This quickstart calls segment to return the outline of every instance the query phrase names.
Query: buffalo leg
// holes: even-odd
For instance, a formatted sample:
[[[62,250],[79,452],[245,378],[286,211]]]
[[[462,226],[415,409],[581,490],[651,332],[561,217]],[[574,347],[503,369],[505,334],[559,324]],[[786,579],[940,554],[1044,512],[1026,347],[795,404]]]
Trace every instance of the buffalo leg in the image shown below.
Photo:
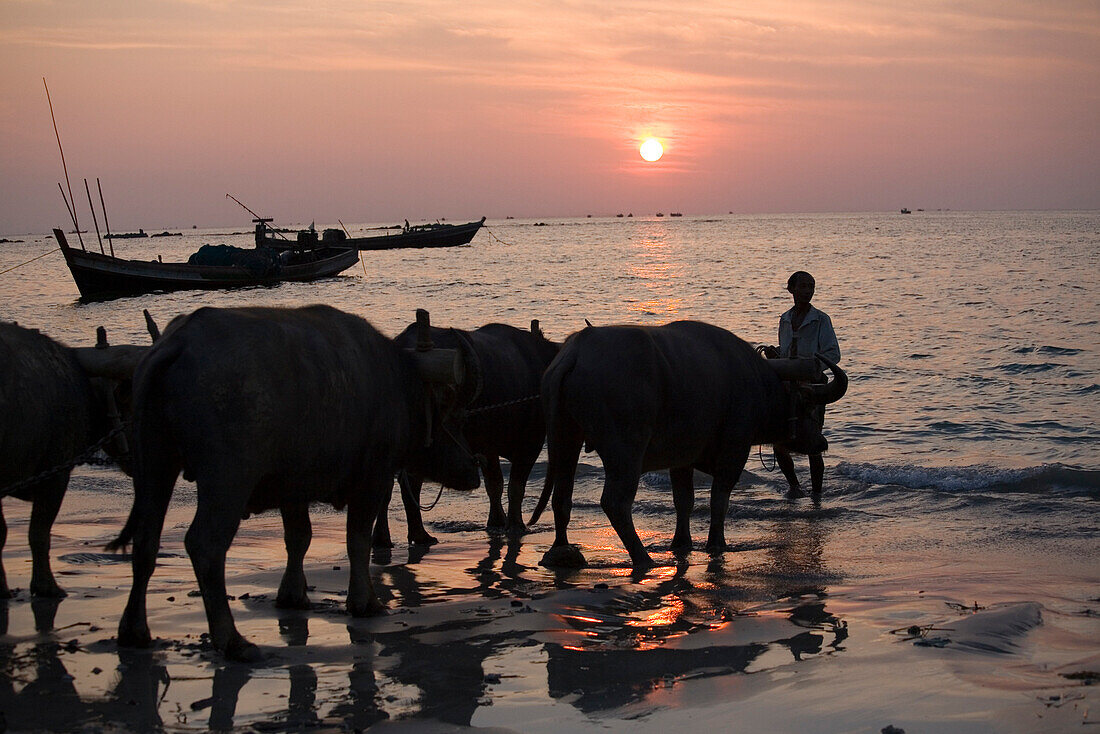
[[[0,504],[0,599],[7,599],[13,597],[7,584],[6,577],[2,562],[2,554],[7,538],[7,527],[2,508],[2,504]]]
[[[212,643],[230,659],[247,662],[256,661],[260,656],[258,648],[243,637],[235,627],[227,598],[225,579],[225,564],[227,552],[238,529],[249,491],[240,489],[252,487],[250,482],[233,481],[205,484],[200,480],[198,484],[198,507],[193,521],[185,536],[185,546],[190,557],[203,599]]]
[[[669,470],[676,516],[676,527],[670,550],[681,553],[691,551],[692,545],[690,526],[690,518],[694,503],[693,466],[673,468]]]
[[[378,549],[390,549],[394,547],[390,531],[388,520],[388,507],[392,497],[392,484],[387,490],[381,501],[379,510],[372,533],[372,547]],[[402,497],[404,502],[404,488],[402,488]]]
[[[555,537],[553,545],[542,557],[539,564],[550,567],[581,568],[587,563],[579,549],[569,543],[567,535],[568,524],[570,519],[576,470],[583,439],[580,427],[565,415],[559,415],[560,423],[552,428],[547,438],[548,452],[547,474],[543,497],[548,489],[552,490],[551,501],[555,526]]]
[[[303,564],[304,558],[312,539],[312,529],[307,506],[304,502],[284,505],[280,508],[284,530],[284,541],[287,552],[287,564],[279,588],[275,604],[277,608],[309,609],[309,602]]]
[[[406,472],[401,472],[398,476],[398,480],[402,501],[405,511],[409,543],[416,545],[434,545],[439,541],[428,533],[424,525],[420,504],[423,479],[412,475]],[[380,516],[376,523],[382,523],[381,513],[384,511],[384,507],[378,511]]]
[[[502,501],[504,482],[499,456],[493,456],[486,456],[486,462],[483,468],[486,492],[490,503],[490,508],[486,526],[490,530],[504,530],[508,524],[508,518],[505,513]]]
[[[163,458],[155,460],[143,460],[135,473],[134,488],[134,506],[131,512],[131,519],[137,519],[132,540],[132,586],[128,601],[119,623],[118,644],[123,647],[148,647],[152,640],[147,621],[146,597],[148,585],[155,568],[163,525],[174,484],[179,472],[179,465]]]
[[[710,500],[711,508],[710,528],[706,547],[707,551],[714,553],[727,551],[728,547],[725,540],[725,521],[728,511],[730,494],[739,479],[749,455],[750,446],[738,451],[733,460],[724,471],[716,471],[712,483]]]
[[[652,568],[655,564],[639,538],[632,517],[632,508],[641,474],[637,471],[619,472],[605,467],[607,472],[600,504],[631,558],[633,567],[640,570]]]
[[[66,472],[43,481],[36,487],[28,531],[28,538],[32,556],[32,574],[30,589],[31,596],[59,598],[67,595],[57,584],[50,567],[51,528],[60,508],[68,482],[68,473]]]
[[[537,457],[537,451],[534,457],[530,458],[525,457],[514,460],[511,464],[508,486],[508,531],[510,535],[516,536],[524,534],[527,530],[522,515],[522,506],[527,482]]]
[[[388,475],[368,481],[352,494],[347,510],[347,549],[350,565],[350,574],[347,605],[349,613],[354,617],[363,617],[382,612],[385,608],[374,592],[370,576],[370,547],[371,531],[388,487],[392,488],[392,475]]]

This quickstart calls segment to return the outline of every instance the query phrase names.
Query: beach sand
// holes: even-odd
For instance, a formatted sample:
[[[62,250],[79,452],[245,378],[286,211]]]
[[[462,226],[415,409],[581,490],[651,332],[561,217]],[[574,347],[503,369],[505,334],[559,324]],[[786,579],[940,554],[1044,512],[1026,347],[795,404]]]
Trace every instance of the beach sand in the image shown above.
[[[0,607],[0,707],[8,730],[96,731],[201,730],[297,731],[301,730],[456,731],[668,731],[879,732],[890,726],[909,732],[1100,731],[1096,675],[1100,667],[1100,598],[1095,566],[1058,553],[942,542],[950,528],[924,528],[916,512],[840,527],[829,522],[828,496],[820,508],[798,499],[790,512],[764,527],[726,523],[733,551],[714,558],[698,549],[680,563],[664,550],[672,535],[670,523],[638,523],[660,566],[646,575],[632,575],[619,540],[597,513],[570,531],[592,565],[582,571],[554,573],[537,565],[553,536],[549,516],[520,541],[490,536],[480,527],[487,504],[481,491],[455,499],[448,494],[428,517],[439,544],[427,550],[405,545],[402,513],[390,510],[396,548],[372,568],[377,590],[390,608],[386,616],[352,620],[342,610],[348,571],[341,514],[316,509],[313,541],[305,566],[314,608],[307,611],[279,611],[273,604],[284,560],[280,518],[274,512],[244,520],[228,559],[228,585],[237,626],[265,652],[259,665],[229,664],[203,641],[207,623],[182,540],[193,509],[193,486],[180,482],[166,523],[160,561],[149,591],[149,623],[156,642],[152,650],[119,650],[113,639],[131,581],[128,559],[100,551],[122,526],[131,498],[124,478],[111,468],[79,467],[53,531],[53,568],[68,597],[60,602],[29,599],[28,504],[9,499],[3,504],[10,531],[3,558],[16,598]],[[705,536],[705,514],[696,509],[696,544]],[[770,484],[748,482],[747,492],[775,492]]]

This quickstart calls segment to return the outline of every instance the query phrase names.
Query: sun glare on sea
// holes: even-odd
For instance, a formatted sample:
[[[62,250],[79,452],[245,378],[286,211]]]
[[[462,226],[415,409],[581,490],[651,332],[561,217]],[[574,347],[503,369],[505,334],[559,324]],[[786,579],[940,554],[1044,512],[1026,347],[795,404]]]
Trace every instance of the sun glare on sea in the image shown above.
[[[643,159],[648,162],[654,162],[659,160],[662,156],[664,151],[661,142],[655,138],[647,138],[641,145],[639,149],[640,154]]]

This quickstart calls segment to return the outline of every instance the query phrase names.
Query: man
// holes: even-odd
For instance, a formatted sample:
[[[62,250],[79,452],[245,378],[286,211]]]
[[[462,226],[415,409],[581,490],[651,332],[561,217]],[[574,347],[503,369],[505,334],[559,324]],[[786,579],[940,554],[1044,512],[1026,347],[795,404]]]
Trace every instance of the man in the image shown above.
[[[779,357],[786,358],[813,357],[817,353],[837,364],[840,360],[840,350],[830,317],[810,304],[815,291],[815,281],[812,275],[804,271],[798,271],[791,275],[787,283],[787,291],[793,295],[794,306],[780,317],[779,332]],[[774,452],[777,463],[789,484],[791,495],[801,495],[802,491],[794,469],[793,459],[786,449],[776,446]],[[820,454],[810,454],[809,458],[812,492],[815,496],[821,493],[824,470],[824,463]],[[824,423],[824,405],[813,407],[812,414],[820,426]]]

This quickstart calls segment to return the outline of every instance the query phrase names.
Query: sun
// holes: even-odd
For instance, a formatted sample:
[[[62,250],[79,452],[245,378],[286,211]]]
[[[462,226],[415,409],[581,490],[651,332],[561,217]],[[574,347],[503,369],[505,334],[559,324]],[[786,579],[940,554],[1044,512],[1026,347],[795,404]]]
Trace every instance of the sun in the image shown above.
[[[657,161],[662,157],[664,150],[660,141],[655,138],[647,138],[641,145],[639,149],[640,154],[643,159],[648,162],[653,162]]]

